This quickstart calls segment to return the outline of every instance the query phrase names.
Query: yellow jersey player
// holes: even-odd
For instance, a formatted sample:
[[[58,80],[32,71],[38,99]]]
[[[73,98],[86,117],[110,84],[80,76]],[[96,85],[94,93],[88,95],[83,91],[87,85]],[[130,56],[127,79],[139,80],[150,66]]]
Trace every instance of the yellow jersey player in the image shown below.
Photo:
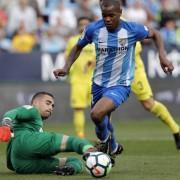
[[[153,98],[153,94],[151,88],[151,87],[147,78],[143,62],[141,58],[140,54],[142,50],[142,47],[139,41],[136,45],[135,54],[135,74],[134,79],[131,86],[133,92],[136,96],[139,101],[140,101],[142,105],[145,109],[153,114],[157,117],[163,122],[168,125],[172,132],[174,137],[177,149],[180,149],[180,132],[179,134],[180,128],[178,124],[177,124],[171,115],[168,110],[164,105]]]
[[[85,135],[84,129],[85,123],[85,116],[84,112],[85,108],[89,106],[90,105],[91,95],[91,79],[93,71],[95,64],[95,49],[94,45],[91,44],[86,47],[83,50],[77,61],[74,63],[71,69],[69,76],[70,77],[71,93],[70,100],[71,98],[71,106],[73,109],[73,120],[77,136],[81,137],[82,139]],[[79,34],[70,38],[69,43],[68,41],[67,47],[65,52],[65,56],[68,57],[69,54],[72,49],[77,42],[81,35],[86,25],[90,24],[90,19],[86,17],[82,17],[78,19],[78,28]]]

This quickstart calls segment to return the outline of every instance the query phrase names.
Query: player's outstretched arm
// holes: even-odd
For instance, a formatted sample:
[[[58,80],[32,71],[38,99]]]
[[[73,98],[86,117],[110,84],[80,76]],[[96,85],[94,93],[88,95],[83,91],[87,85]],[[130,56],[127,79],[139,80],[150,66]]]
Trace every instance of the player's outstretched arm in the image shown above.
[[[174,67],[171,62],[167,59],[166,54],[165,47],[164,49],[164,44],[159,32],[156,30],[152,28],[149,28],[149,33],[148,38],[152,38],[156,45],[157,49],[159,53],[159,57],[161,66],[163,70],[166,74],[171,74],[174,68]]]
[[[83,48],[83,47],[76,45],[72,48],[72,49],[66,61],[65,66],[61,69],[57,69],[53,71],[55,77],[58,78],[60,76],[64,76],[68,74],[70,69],[72,65],[79,56]]]

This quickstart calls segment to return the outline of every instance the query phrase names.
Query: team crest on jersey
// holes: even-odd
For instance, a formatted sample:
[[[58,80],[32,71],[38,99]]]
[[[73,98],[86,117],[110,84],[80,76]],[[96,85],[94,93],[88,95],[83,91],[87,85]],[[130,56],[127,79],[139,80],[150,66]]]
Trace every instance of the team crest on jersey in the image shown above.
[[[123,38],[124,39],[119,39],[119,43],[121,46],[125,46],[127,41],[127,39]]]

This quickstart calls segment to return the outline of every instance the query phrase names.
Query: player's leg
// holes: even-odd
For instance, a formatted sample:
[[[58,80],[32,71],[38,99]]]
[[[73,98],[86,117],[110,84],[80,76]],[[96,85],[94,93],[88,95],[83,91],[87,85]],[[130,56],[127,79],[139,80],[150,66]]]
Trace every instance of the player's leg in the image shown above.
[[[117,143],[115,137],[115,133],[114,128],[111,121],[111,116],[109,113],[108,117],[109,121],[108,122],[108,128],[111,133],[110,142],[110,155],[114,155],[121,154],[123,150],[123,146],[121,144]]]
[[[75,130],[76,133],[78,137],[83,138],[85,137],[85,115],[84,110],[89,104],[89,102],[87,102],[87,90],[89,94],[88,87],[88,85],[84,84],[78,84],[72,83],[71,86],[71,106],[73,109],[73,119]]]
[[[47,168],[50,172],[55,163],[57,166],[57,161],[50,157],[60,152],[76,152],[80,154],[82,154],[88,151],[90,150],[88,149],[93,149],[93,147],[87,140],[65,135],[54,133],[49,133],[45,132],[41,133],[37,132],[26,132],[20,136],[15,138],[13,143],[12,145],[11,158],[12,166],[14,167],[15,171],[22,172],[28,172],[29,167],[32,163],[31,173],[32,171],[32,174],[35,168],[35,163],[29,162],[29,166],[26,164],[29,160],[34,162],[35,160],[39,161],[40,159],[42,164],[48,160],[53,163],[49,163],[49,168],[47,164]],[[74,172],[80,172],[80,168],[81,166],[79,161],[77,160],[73,160],[72,162],[67,159],[66,163],[66,167],[71,164],[69,171],[72,171],[72,168],[74,168]],[[20,162],[25,159],[24,164]],[[38,172],[40,173],[42,171],[41,168]],[[63,170],[67,171],[67,169],[63,169]],[[34,172],[35,173],[37,173],[37,171]],[[61,169],[62,170],[62,166]]]
[[[34,158],[24,159],[24,158],[20,156],[20,157],[13,158],[12,161],[15,168],[15,172],[21,174],[26,174],[45,173],[55,173],[59,175],[71,175],[80,173],[83,169],[83,165],[81,161],[77,158],[72,157],[64,158],[47,157],[41,158]]]
[[[155,100],[152,97],[146,100],[141,101],[142,104],[145,109],[153,114],[168,126],[171,130],[174,136],[177,149],[180,149],[180,137],[179,133],[180,129],[178,124],[177,124],[168,110],[165,105],[160,102],[159,102]]]
[[[141,101],[141,102],[143,106],[146,110],[151,112],[152,113],[166,124],[168,125],[168,126],[174,134],[179,132],[179,127],[178,125],[174,120],[172,116],[169,112],[167,108],[161,103],[157,101],[155,101],[152,97],[146,100]]]
[[[138,73],[135,73],[135,78],[132,84],[132,90],[145,109],[153,114],[157,117],[168,126],[171,130],[175,138],[175,141],[178,149],[179,148],[180,150],[180,142],[179,129],[179,125],[177,124],[168,110],[163,104],[155,100],[154,101],[153,95],[149,82],[145,73],[143,70]]]
[[[117,144],[118,145],[115,138],[114,130],[113,126],[109,117],[109,115],[105,116],[105,117],[102,124],[104,124],[105,128],[106,126],[109,132],[109,135],[107,139],[106,137],[106,139],[102,141],[101,139],[103,138],[101,137],[102,135],[101,131],[97,125],[96,128],[96,134],[98,138],[99,140],[100,138],[100,142],[96,144],[99,146],[98,148],[100,151],[108,153],[108,152],[110,153],[111,152],[115,152],[117,148]],[[108,143],[106,142],[109,141]]]
[[[31,135],[31,137],[29,141],[30,145],[28,145],[32,148],[30,148],[30,152],[36,152],[40,152],[40,153],[42,157],[51,156],[56,154],[60,152],[75,152],[79,154],[83,154],[85,152],[90,148],[93,148],[93,146],[88,140],[79,138],[74,136],[69,136],[62,134],[56,133],[52,133],[44,132],[42,133],[38,133]],[[32,138],[33,135],[34,141]],[[36,157],[36,153],[35,154],[33,153]],[[38,141],[36,139],[37,137]],[[32,143],[30,143],[31,142],[32,140]],[[35,142],[36,140],[36,144]],[[32,150],[33,147],[33,151]],[[27,139],[26,140],[27,142]]]
[[[113,136],[110,136],[112,130],[113,133],[113,127],[109,127],[112,129],[109,129],[108,126],[112,126],[112,125],[109,120],[108,115],[124,102],[128,97],[130,92],[130,88],[128,87],[119,86],[115,87],[100,89],[99,90],[96,84],[94,89],[94,86],[92,90],[93,98],[93,102],[91,114],[91,117],[94,122],[96,126],[96,133],[101,142],[105,142],[104,143],[108,141],[110,137],[113,137],[111,142],[112,142],[111,148],[111,153],[113,152],[115,153],[118,148],[118,145],[115,140],[114,133]],[[99,99],[97,98],[99,93],[102,92],[101,94],[102,94]]]
[[[110,133],[110,135],[108,139],[104,142],[104,141],[97,142],[95,146],[96,146],[98,150],[106,153],[110,155],[111,160],[113,167],[115,164],[115,157],[119,154],[121,154],[123,150],[123,146],[119,143],[118,144],[115,137],[114,128],[111,122],[110,115],[109,115],[104,118],[104,121],[107,125],[108,129]]]
[[[78,137],[83,138],[85,137],[85,127],[84,129],[85,125],[85,118],[84,109],[80,108],[73,108],[73,120],[76,134]]]
[[[95,117],[92,117],[91,118],[95,124],[95,130],[97,138],[102,142],[106,142],[110,135],[110,133],[108,129],[108,124],[107,119],[106,119],[103,117],[99,117],[104,119],[102,119],[98,120],[101,122],[96,122],[96,120],[92,119]],[[91,95],[92,93],[91,111],[91,116],[93,115],[92,113],[94,113],[94,108],[99,100],[102,98],[103,92],[103,88],[95,84],[92,85],[92,90]],[[103,115],[106,116],[106,115],[107,114]],[[104,108],[104,105],[103,106]]]
[[[83,165],[82,161],[77,158],[73,157],[68,157],[66,158],[59,158],[59,167],[57,167],[55,173],[59,175],[71,175],[81,173],[83,170]]]

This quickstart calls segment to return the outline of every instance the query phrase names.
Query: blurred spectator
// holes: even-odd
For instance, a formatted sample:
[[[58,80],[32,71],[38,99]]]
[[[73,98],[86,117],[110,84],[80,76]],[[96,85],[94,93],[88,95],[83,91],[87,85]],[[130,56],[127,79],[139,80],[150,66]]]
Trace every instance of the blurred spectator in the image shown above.
[[[11,40],[7,38],[6,39],[6,34],[3,28],[0,28],[0,51],[11,51]]]
[[[38,7],[39,10],[41,15],[44,15],[45,8],[46,6],[46,0],[36,0]]]
[[[160,0],[143,0],[143,2],[146,8],[152,13],[154,17],[157,17],[161,7]]]
[[[4,9],[0,7],[0,27],[5,28],[7,25],[8,17],[6,11]]]
[[[78,4],[78,6],[75,10],[75,14],[78,20],[80,17],[87,17],[91,19],[94,19],[94,14],[92,10],[92,6],[90,6],[90,0],[76,0]]]
[[[121,0],[122,6],[125,7],[127,6],[127,0]]]
[[[166,0],[161,0],[161,6],[162,6],[160,14],[161,19],[160,24],[161,27],[165,25],[164,24],[166,23],[166,20],[171,19],[177,20],[180,19],[180,1],[178,0],[170,0],[172,1]]]
[[[32,51],[36,44],[36,40],[34,34],[31,34],[27,32],[25,26],[24,21],[22,21],[17,31],[12,40],[12,49],[14,52],[27,53]]]
[[[72,35],[73,30],[76,28],[76,24],[77,24],[76,18],[72,10],[66,7],[65,8],[64,1],[65,0],[61,0],[61,1],[56,9],[52,11],[49,18],[49,22],[50,26],[54,27],[58,30],[59,34],[59,35],[67,37],[71,35]]]
[[[42,14],[46,16],[49,16],[51,12],[55,9],[56,9],[56,8],[61,1],[62,0],[37,0],[39,5],[42,9]]]
[[[41,46],[41,51],[49,53],[57,53],[64,50],[65,48],[65,44],[66,44],[65,40],[61,37],[57,35],[56,28],[52,27],[50,27],[46,35],[44,35],[43,39],[42,37]]]
[[[22,38],[16,38],[12,39],[23,39],[22,37],[28,36],[33,37],[36,46],[28,49],[42,49],[43,51],[56,52],[59,50],[64,50],[65,44],[69,37],[75,33],[76,26],[77,22],[77,18],[82,17],[88,17],[94,20],[102,18],[101,12],[99,6],[99,0],[0,0],[0,49],[7,51],[11,48],[11,40],[6,37],[12,38],[15,32],[19,32],[18,35]],[[123,15],[127,20],[134,21],[145,24],[150,26],[154,26],[161,29],[161,33],[164,39],[166,44],[170,43],[170,46],[180,46],[180,0],[121,0],[125,9],[123,11]],[[22,34],[22,24],[24,24],[24,31]],[[57,45],[56,49],[53,43]],[[48,30],[49,26],[51,28]]]
[[[64,2],[66,7],[67,7],[74,11],[74,10],[77,6],[76,0],[65,0]]]
[[[131,21],[135,21],[135,22],[144,24],[149,25],[153,22],[151,21],[154,20],[154,17],[150,12],[144,5],[141,0],[136,0],[129,2],[127,9],[126,8],[124,12],[123,10],[123,15],[127,20]]]
[[[28,4],[28,0],[19,0],[19,1],[18,5],[13,7],[11,11],[9,16],[8,29],[8,33],[11,37],[15,31],[19,28],[21,22],[23,21],[23,22],[25,26],[25,30],[28,32],[33,32],[36,28],[36,19],[37,19],[35,10],[30,6]]]
[[[38,0],[29,0],[29,5],[32,6],[36,13],[36,16],[40,16],[41,14],[41,13],[38,2],[36,1]],[[44,0],[40,0],[42,1]]]
[[[0,7],[4,8],[7,12],[8,14],[11,10],[13,6],[14,8],[15,4],[16,6],[19,0],[0,0]]]
[[[178,27],[176,31],[176,40],[179,51],[180,49],[180,27]]]
[[[180,8],[180,1],[178,0],[160,0],[162,6],[162,10],[163,9],[167,12],[171,12],[175,11]]]
[[[44,21],[44,17],[43,16],[39,16],[37,19],[37,26],[36,35],[37,47],[36,45],[37,49],[40,49],[41,43],[42,38],[45,36],[48,30],[48,24]]]
[[[164,42],[166,46],[171,45],[175,45],[177,44],[176,39],[176,24],[174,20],[175,19],[169,19],[167,20],[166,21],[164,26],[160,31],[162,36],[164,40]]]
[[[99,5],[99,1],[101,0],[92,0],[88,3],[90,3],[90,6],[92,10],[94,20],[97,20],[102,18],[101,9],[100,11]],[[84,17],[86,16],[81,16]]]

